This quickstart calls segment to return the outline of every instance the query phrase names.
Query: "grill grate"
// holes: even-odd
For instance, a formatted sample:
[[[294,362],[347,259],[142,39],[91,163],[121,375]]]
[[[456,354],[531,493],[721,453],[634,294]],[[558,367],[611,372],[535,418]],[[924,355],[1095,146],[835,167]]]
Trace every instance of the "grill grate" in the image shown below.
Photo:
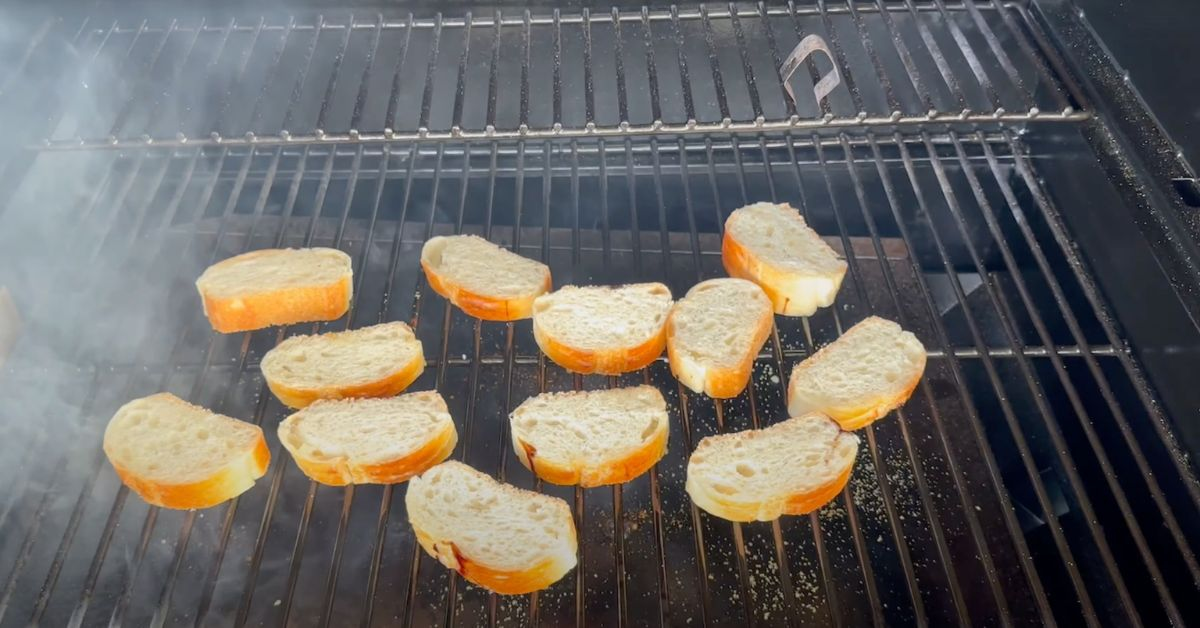
[[[1198,502],[1137,367],[1069,240],[1051,192],[1038,179],[1034,157],[1010,131],[988,134],[874,134],[717,140],[673,137],[505,142],[191,149],[44,154],[36,169],[56,171],[83,157],[99,168],[87,201],[63,207],[79,220],[54,254],[94,262],[80,283],[84,302],[110,303],[121,272],[143,272],[145,284],[122,297],[154,315],[114,323],[114,331],[68,347],[70,368],[18,353],[0,380],[16,399],[34,380],[62,382],[64,407],[40,407],[44,431],[5,444],[7,454],[25,461],[0,514],[0,619],[5,623],[319,623],[323,624],[648,623],[856,624],[994,621],[1010,623],[1180,620],[1196,610],[1186,592],[1197,567],[1191,542]],[[411,321],[426,346],[430,365],[415,389],[435,387],[446,395],[463,437],[455,456],[518,485],[561,496],[573,504],[581,540],[581,567],[540,595],[501,599],[464,584],[418,550],[403,514],[403,487],[319,488],[298,473],[270,429],[288,412],[266,391],[256,365],[262,354],[287,335],[397,319]],[[718,403],[681,390],[663,361],[621,378],[572,376],[539,356],[527,323],[482,323],[451,309],[425,286],[415,259],[430,234],[474,231],[552,265],[557,283],[661,280],[678,295],[698,279],[720,275],[719,228],[729,210],[760,197],[793,202],[851,263],[836,305],[806,320],[780,319],[746,394]],[[849,488],[820,513],[771,524],[731,525],[692,508],[682,488],[687,454],[704,435],[774,422],[784,415],[783,390],[792,365],[871,312],[899,320],[931,348],[928,373],[910,404],[869,430]],[[240,499],[209,511],[182,513],[149,508],[122,488],[95,446],[108,416],[123,400],[163,388],[266,427],[274,458],[269,474]],[[671,450],[653,472],[623,487],[581,490],[541,485],[509,455],[505,412],[535,392],[645,382],[664,390],[673,417]],[[356,297],[350,315],[339,321],[224,337],[212,334],[195,305],[191,281],[208,262],[255,247],[304,244],[340,247],[355,257]],[[58,182],[31,176],[17,198],[51,198]],[[44,290],[38,308],[54,313],[72,303],[62,290]],[[103,308],[89,313],[88,329],[107,329]],[[61,433],[81,446],[68,455],[50,436]]]
[[[50,81],[15,98],[23,107],[52,114],[25,141],[54,148],[269,144],[310,142],[581,137],[674,133],[751,132],[873,126],[1085,120],[1082,99],[1020,3],[881,1],[826,6],[746,4],[632,11],[470,12],[460,16],[309,15],[220,21],[148,18],[133,22],[50,22],[35,33],[7,81],[20,76],[33,84],[40,68],[74,67],[62,81]],[[827,39],[845,83],[823,104],[801,87],[795,104],[784,94],[778,68],[802,35],[817,33]],[[812,60],[791,80],[798,85],[819,75]]]
[[[1200,491],[1151,388],[1072,239],[1070,186],[1041,174],[1066,159],[1083,181],[1107,180],[1087,137],[1098,123],[1040,28],[1021,2],[867,2],[591,10],[357,15],[339,12],[241,18],[37,19],[15,43],[0,37],[0,111],[20,123],[0,167],[0,259],[0,275],[24,306],[28,338],[0,369],[0,459],[15,465],[0,501],[0,625],[167,624],[812,624],[1163,624],[1199,614]],[[418,550],[403,512],[404,485],[330,488],[308,482],[279,445],[274,428],[288,412],[267,390],[257,368],[262,355],[289,335],[387,322],[409,320],[425,345],[429,367],[413,389],[439,389],[463,435],[454,456],[510,482],[562,497],[573,506],[580,537],[580,567],[541,594],[503,599],[466,584]],[[503,325],[470,319],[431,292],[418,269],[419,247],[433,234],[472,232],[551,265],[556,284],[664,281],[677,297],[698,280],[719,275],[723,218],[748,201],[792,202],[850,263],[837,303],[806,319],[779,318],[746,393],[717,402],[679,387],[663,358],[642,371],[616,378],[571,375],[540,356],[527,321]],[[871,313],[899,320],[929,347],[928,373],[906,407],[869,429],[848,489],[821,512],[768,524],[731,524],[694,509],[683,488],[687,455],[704,435],[773,423],[783,417],[786,377],[795,364]],[[121,486],[97,447],[108,418],[124,400],[164,389],[266,428],[274,459],[267,476],[239,499],[201,513],[152,509]],[[585,490],[543,485],[510,456],[506,413],[530,394],[638,383],[655,384],[669,400],[673,432],[667,456],[650,473],[624,486]],[[354,257],[355,301],[344,319],[223,337],[212,333],[198,308],[192,283],[206,265],[248,249],[302,245],[337,246]],[[809,32],[827,39],[844,81],[827,101],[786,99],[777,70],[788,50]],[[825,59],[796,72],[797,88],[829,68]]]

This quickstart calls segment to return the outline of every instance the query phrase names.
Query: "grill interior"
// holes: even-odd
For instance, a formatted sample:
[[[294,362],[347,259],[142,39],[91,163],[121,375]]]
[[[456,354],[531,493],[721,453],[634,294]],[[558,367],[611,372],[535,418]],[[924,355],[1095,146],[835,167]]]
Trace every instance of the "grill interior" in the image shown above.
[[[1080,213],[1063,178],[1042,176],[1048,164],[1071,164],[1075,178],[1106,178],[1087,141],[1088,107],[1024,5],[931,3],[704,7],[677,9],[348,14],[123,19],[34,16],[5,57],[19,60],[0,81],[0,105],[15,116],[37,111],[1,156],[0,239],[13,270],[1,274],[23,306],[25,337],[0,371],[3,456],[14,466],[0,501],[0,620],[4,625],[183,624],[787,624],[1064,623],[1161,625],[1197,614],[1199,493],[1155,395],[1072,234]],[[389,320],[410,321],[425,345],[429,366],[413,390],[436,388],[446,397],[462,438],[453,456],[511,483],[562,497],[573,505],[580,537],[580,566],[550,589],[530,596],[498,597],[464,583],[417,548],[403,509],[404,485],[331,488],[308,482],[278,443],[274,428],[289,412],[267,390],[257,367],[260,356],[288,335],[353,328]],[[509,324],[471,320],[431,291],[418,270],[419,247],[432,234],[475,233],[551,265],[556,285],[663,280],[677,297],[700,279],[722,276],[719,236],[729,211],[755,200],[790,201],[850,264],[836,304],[806,319],[779,318],[746,393],[723,402],[688,393],[672,378],[664,358],[643,371],[616,378],[571,375],[539,355],[528,321]],[[703,436],[769,424],[785,417],[784,390],[792,366],[871,313],[898,320],[930,349],[926,376],[906,407],[868,429],[847,491],[820,512],[771,524],[730,524],[695,509],[683,491],[686,457]],[[163,390],[265,427],[274,458],[267,476],[239,499],[199,513],[152,509],[121,486],[98,447],[107,418],[127,399]],[[658,385],[671,409],[669,453],[650,473],[620,487],[585,490],[542,485],[511,456],[506,413],[533,393],[643,383]],[[354,259],[355,297],[350,314],[339,320],[221,337],[209,329],[191,284],[207,264],[244,251],[275,246],[333,246]],[[787,101],[775,69],[807,31],[827,35],[845,83],[826,104]],[[56,78],[13,89],[49,67]],[[826,72],[820,61],[797,75]]]

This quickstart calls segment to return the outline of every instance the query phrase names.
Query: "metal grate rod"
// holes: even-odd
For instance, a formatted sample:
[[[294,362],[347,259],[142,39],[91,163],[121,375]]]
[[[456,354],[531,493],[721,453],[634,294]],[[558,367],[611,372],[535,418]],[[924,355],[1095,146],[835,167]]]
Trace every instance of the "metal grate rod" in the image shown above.
[[[1102,396],[1116,421],[1140,471],[1171,535],[1194,578],[1198,576],[1195,555],[1183,534],[1144,454],[1132,434],[1126,418],[1093,355],[1085,351],[1084,357],[1090,372],[1100,386]],[[1105,473],[1105,477],[1131,530],[1151,573],[1158,571],[1134,516],[1090,421],[1079,422]],[[1045,258],[1036,240],[1026,237],[1039,267],[1047,278],[1048,283],[1073,336],[1081,339],[1081,332],[1074,314],[1067,305],[1058,283],[1045,264]],[[1061,359],[1054,353],[1050,354],[1074,405],[1078,397],[1068,379]],[[1015,207],[1015,198],[1007,182],[1001,181],[1001,191],[1010,207]],[[1031,299],[1021,294],[1036,323],[1041,320]],[[993,173],[997,173],[998,165],[990,149],[985,148]],[[995,219],[990,207],[982,205],[991,226]],[[1027,224],[1018,220],[1023,236],[1029,236]],[[1081,403],[1075,407],[1080,417],[1086,416]],[[1156,582],[1156,587],[1164,582],[1161,577]]]
[[[1110,463],[1088,419],[1088,415],[1066,371],[1065,366],[1057,355],[1051,354],[1051,359],[1076,414],[1103,471],[1105,478],[1156,586],[1167,608],[1171,609],[1174,605],[1159,568],[1134,517],[1124,493],[1116,479]],[[1045,404],[1045,390],[1038,394],[1039,385],[1026,357],[1018,361],[1027,383],[1047,425],[1047,429],[1061,458],[1065,458],[1063,465],[1075,491],[1085,518],[1099,546],[1101,556],[1115,581],[1122,580],[1103,533],[1093,522],[1099,521],[1078,475],[1078,471],[1056,421],[1051,420],[1054,414]],[[1000,232],[992,209],[973,170],[966,168],[964,170],[993,237],[998,244],[1011,277],[1040,337],[1044,339],[1049,338],[1049,334],[1034,302],[1029,295],[1008,246]],[[1004,298],[998,298],[989,283],[985,283],[991,298],[1007,312],[1013,306]],[[1013,345],[1017,345],[1021,342],[1008,324],[1005,331]],[[965,156],[956,135],[952,135],[961,165]],[[1156,500],[1165,519],[1173,520],[1164,502]],[[957,209],[952,206],[957,219],[962,219]],[[977,268],[983,269],[979,260],[974,255]],[[1181,543],[1180,548],[1186,552],[1188,545]],[[974,254],[973,245],[967,243],[970,252]],[[1117,584],[1119,592],[1124,584]],[[1149,470],[1142,468],[1144,475]],[[1011,319],[1010,315],[1002,318]]]
[[[1011,616],[1006,599],[1001,589],[996,568],[979,520],[978,507],[962,480],[964,473],[949,441],[941,413],[927,383],[919,384],[935,425],[941,450],[947,463],[965,518],[992,596],[1005,623],[1011,623]],[[1032,568],[1023,541],[1018,539],[1015,525],[1010,514],[1003,519],[1008,532],[1018,550],[1021,566],[1031,581],[1033,595],[1041,617],[1052,617],[1048,602],[1035,574],[1029,575]],[[884,161],[873,136],[869,135],[875,164],[891,211],[906,246],[912,245],[900,213],[895,190],[884,166]],[[937,309],[929,297],[928,286],[920,268],[915,261],[910,260],[915,277],[925,297],[925,305],[933,321],[938,343],[943,347],[950,346]],[[948,360],[956,388],[970,415],[974,418],[974,408],[956,360]],[[999,495],[1002,491],[994,462],[985,457],[994,488]],[[879,265],[890,288],[897,285],[890,267],[881,260]],[[871,234],[877,233],[874,221],[863,205],[859,205]],[[893,290],[891,294],[894,307],[902,323],[906,318],[900,305],[897,292]],[[982,448],[982,439],[977,421],[973,421],[975,443]],[[918,478],[924,475],[914,460],[913,469]],[[906,153],[905,169],[912,166],[911,157]],[[948,571],[954,571],[953,561],[946,561],[945,566]],[[907,420],[901,425],[903,433],[908,436]],[[910,448],[910,460],[915,457]],[[1005,503],[1005,513],[1011,508]]]
[[[139,74],[142,78],[138,86],[128,87],[129,97],[121,107],[109,131],[109,137],[116,137],[122,130],[135,104],[146,99],[146,92],[154,88],[155,84],[154,75],[162,58],[162,54],[171,36],[176,30],[178,26],[178,20],[172,19],[170,25],[161,38],[154,52],[146,62]],[[192,36],[186,52],[183,56],[180,67],[185,66],[201,31],[198,27]],[[200,28],[205,25],[202,18]],[[167,85],[173,85],[175,81],[170,81]]]
[[[999,400],[1005,418],[1049,529],[1080,602],[1086,619],[1093,624],[1098,623],[1088,590],[1077,567],[1077,563],[1036,466],[1025,435],[1006,395],[992,360],[984,358],[983,365]],[[1056,437],[1051,413],[1037,393],[1036,383],[1025,360],[1020,360],[1018,364],[1029,388],[1037,401],[1042,420],[1049,430],[1058,447],[1060,462],[1085,513],[1091,511],[1086,497],[1072,472],[1074,462]],[[1089,525],[1089,530],[1099,549],[1121,599],[1132,617],[1132,603],[1108,551],[1105,540],[1094,525]],[[962,209],[939,160],[932,160],[931,163],[950,212],[958,219],[962,219]],[[982,344],[982,336],[956,275],[950,284],[962,306],[966,322],[977,345]],[[990,281],[985,279],[983,286],[1000,319],[1001,326],[1009,343],[1015,344],[1012,324],[997,305],[998,301]],[[972,242],[966,241],[965,246],[977,268],[982,270],[982,264]],[[936,229],[930,229],[940,253],[945,252]],[[922,213],[932,221],[932,213],[922,206]],[[947,262],[947,273],[952,271]]]
[[[921,598],[907,543],[898,523],[895,504],[892,498],[882,461],[876,446],[873,428],[866,430],[875,469],[891,531],[898,550],[898,555],[905,573],[906,583],[913,605],[915,617],[919,624],[927,623],[923,602]],[[847,512],[851,519],[852,529],[858,530],[853,503],[849,498],[851,492],[845,491],[844,495]],[[782,396],[787,397],[787,384],[783,377],[782,359],[777,362],[780,371],[779,383]],[[773,203],[778,201],[773,179],[768,168],[768,185]],[[760,146],[765,164],[768,157],[765,138],[760,138]],[[867,571],[867,553],[862,549],[860,540],[860,550],[865,572]],[[745,174],[739,157],[738,161],[740,181],[745,181]],[[797,183],[803,196],[802,180],[796,168]],[[833,313],[840,330],[841,323],[835,307]],[[878,248],[879,239],[876,235],[872,233],[872,240]],[[806,338],[810,347],[814,347],[810,333]],[[926,510],[932,514],[931,510],[926,503]],[[956,587],[956,583],[952,582],[951,587]],[[802,207],[806,207],[806,203],[801,202]]]

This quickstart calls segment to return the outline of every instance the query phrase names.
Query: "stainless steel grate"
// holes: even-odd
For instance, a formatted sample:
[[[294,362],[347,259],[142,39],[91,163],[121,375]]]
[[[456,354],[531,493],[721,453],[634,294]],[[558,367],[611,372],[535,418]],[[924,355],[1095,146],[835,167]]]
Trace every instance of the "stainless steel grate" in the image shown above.
[[[17,295],[26,321],[25,339],[0,370],[0,469],[10,476],[0,494],[0,625],[187,624],[789,624],[1177,624],[1199,615],[1200,484],[1072,235],[1087,218],[1063,174],[1100,185],[1113,178],[1089,137],[1104,131],[1035,18],[1021,2],[866,2],[593,10],[532,10],[235,15],[53,16],[0,32],[0,106],[13,140],[0,148],[0,281]],[[261,356],[288,335],[388,321],[409,320],[425,344],[429,367],[414,389],[438,388],[448,400],[462,436],[455,456],[510,482],[563,497],[573,505],[580,535],[580,566],[556,586],[533,596],[499,598],[464,583],[418,550],[404,514],[404,486],[331,488],[309,483],[279,446],[273,429],[288,412],[267,391],[257,369]],[[556,285],[660,280],[679,295],[700,279],[719,275],[723,219],[737,206],[764,199],[792,202],[850,263],[837,304],[806,319],[779,319],[747,393],[720,403],[680,389],[663,360],[622,378],[572,376],[539,355],[528,324],[481,323],[449,307],[425,285],[418,263],[419,247],[431,234],[473,232],[552,265]],[[869,429],[850,485],[835,503],[812,516],[736,526],[696,510],[682,489],[687,455],[705,435],[782,419],[786,378],[794,364],[873,312],[900,321],[929,347],[928,374],[906,408]],[[105,421],[128,398],[164,389],[266,428],[274,456],[269,474],[241,498],[208,511],[183,513],[150,508],[120,485],[98,448]],[[624,486],[584,491],[539,484],[509,453],[506,412],[535,392],[644,382],[658,386],[669,399],[673,431],[668,455],[652,472]],[[339,321],[227,336],[213,335],[199,309],[192,281],[212,261],[258,247],[332,245],[353,255],[356,286],[351,313]],[[786,97],[777,69],[796,42],[811,32],[825,37],[844,82],[821,104],[803,87],[830,67],[825,59],[796,71],[797,103]]]
[[[64,77],[14,98],[49,118],[25,140],[54,148],[221,145],[364,141],[623,136],[652,132],[727,133],[874,126],[1084,120],[1088,117],[1077,89],[1062,76],[1061,64],[1021,4],[998,0],[961,2],[867,2],[774,6],[746,3],[671,9],[466,12],[460,15],[298,15],[231,19],[145,19],[116,22],[51,20],[35,31],[10,77],[34,78],[41,68],[71,66]],[[796,103],[785,95],[778,71],[791,48],[807,33],[826,38],[845,83],[823,104],[801,87]],[[812,61],[791,80],[798,84],[817,80]]]
[[[42,287],[35,311],[60,312],[79,302],[102,304],[81,315],[92,335],[71,335],[59,354],[20,352],[2,372],[7,398],[36,400],[43,431],[4,443],[4,455],[24,461],[0,512],[0,620],[7,624],[183,623],[458,624],[656,624],[1077,623],[1163,623],[1192,615],[1198,497],[1140,371],[1071,242],[1053,194],[1038,178],[1038,157],[1010,130],[993,133],[786,135],[750,139],[665,136],[650,138],[239,147],[43,154],[33,170],[60,171],[87,160],[85,201],[43,206],[75,218],[45,259],[93,260],[55,269],[66,283]],[[308,482],[279,447],[272,428],[288,413],[264,388],[256,361],[286,335],[399,319],[412,322],[427,348],[430,366],[415,388],[437,387],[447,397],[463,438],[455,455],[508,481],[564,497],[574,505],[581,541],[581,566],[553,588],[531,596],[499,599],[458,580],[416,548],[403,511],[403,486],[332,489]],[[719,236],[724,215],[750,199],[790,200],[851,261],[836,305],[804,320],[780,319],[746,394],[722,403],[685,393],[661,362],[622,378],[572,376],[539,356],[527,323],[481,323],[454,310],[425,286],[416,262],[421,243],[433,233],[474,232],[551,264],[557,283],[662,280],[678,294],[700,278],[720,275]],[[901,320],[931,348],[928,373],[910,404],[870,430],[851,484],[835,503],[816,514],[771,524],[731,525],[694,509],[682,489],[687,454],[704,435],[770,423],[784,416],[783,389],[790,366],[871,312]],[[98,451],[100,432],[114,408],[129,397],[164,388],[266,427],[274,458],[268,476],[241,498],[209,511],[184,513],[149,508],[122,488]],[[622,487],[581,491],[538,484],[508,453],[505,412],[537,391],[600,387],[651,382],[668,396],[673,422],[670,452],[652,473]],[[210,261],[256,247],[303,244],[337,246],[354,256],[357,291],[351,314],[339,321],[224,337],[211,334],[195,302],[191,281]],[[32,175],[15,193],[18,209],[30,199],[58,200],[58,181]],[[38,381],[61,385],[61,401],[46,402]]]

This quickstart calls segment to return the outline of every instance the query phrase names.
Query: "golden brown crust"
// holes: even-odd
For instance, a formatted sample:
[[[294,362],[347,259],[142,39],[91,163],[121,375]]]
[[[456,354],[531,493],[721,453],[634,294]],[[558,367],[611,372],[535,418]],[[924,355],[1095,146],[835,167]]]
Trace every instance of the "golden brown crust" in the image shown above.
[[[703,388],[694,392],[701,392],[713,398],[733,398],[740,394],[747,386],[751,377],[755,360],[759,351],[769,336],[774,322],[769,313],[758,321],[754,330],[752,340],[753,350],[734,366],[720,366],[712,365],[704,367]],[[676,345],[673,321],[675,313],[674,309],[667,322],[667,343],[668,361],[673,375],[682,381],[690,379],[685,371],[694,361],[682,355],[681,349]]]
[[[253,447],[245,455],[223,467],[215,474],[201,481],[183,484],[166,484],[144,479],[114,462],[114,469],[124,484],[150,504],[166,508],[186,510],[211,507],[238,496],[253,486],[254,482],[265,474],[270,460],[270,452],[260,429]]]
[[[557,340],[540,328],[535,319],[533,327],[536,342],[544,353],[555,363],[570,371],[585,374],[617,375],[641,369],[654,362],[663,352],[666,346],[667,333],[665,325],[651,338],[635,347],[597,350],[573,347]]]
[[[494,569],[474,560],[465,554],[450,540],[435,540],[414,524],[415,536],[424,550],[444,564],[453,569],[467,580],[477,585],[500,594],[511,595],[526,594],[546,588],[561,578],[562,568],[554,558],[547,558],[525,569],[515,571]]]
[[[731,217],[727,224],[722,240],[722,263],[728,274],[732,277],[749,280],[759,285],[767,295],[771,302],[775,313],[788,316],[808,316],[816,307],[829,304],[811,298],[793,302],[793,296],[787,292],[786,287],[796,279],[796,274],[777,268],[755,255],[732,236],[730,226],[735,218]],[[848,268],[843,260],[840,272],[836,277],[829,277],[829,281],[834,281],[834,294]],[[828,300],[832,302],[832,293]]]
[[[830,482],[809,492],[799,494],[789,497],[784,507],[784,513],[792,515],[802,515],[814,512],[833,500],[845,487],[848,482],[854,466],[850,465],[836,478]]]
[[[845,488],[853,469],[853,460],[836,478],[812,490],[787,496],[784,500],[777,514],[802,515],[816,511],[834,499]],[[730,499],[723,499],[705,487],[702,500],[692,499],[706,512],[730,521],[745,522],[761,520],[762,502],[741,502]]]
[[[664,421],[653,439],[619,459],[608,461],[603,467],[593,470],[584,469],[582,464],[566,465],[557,464],[537,456],[536,448],[530,444],[514,437],[518,457],[522,463],[544,481],[559,485],[578,485],[586,488],[625,483],[647,472],[665,455],[668,437],[668,427]]]
[[[786,280],[784,273],[764,263],[752,254],[731,235],[727,228],[722,240],[722,262],[728,274],[732,277],[753,281],[761,287],[771,301],[775,313],[784,314],[788,312],[790,298],[776,288]]]
[[[214,330],[223,333],[233,333],[260,329],[272,326],[308,322],[337,320],[348,311],[352,293],[351,275],[347,275],[330,284],[318,286],[302,286],[269,290],[233,297],[222,297],[208,293],[200,282],[196,283],[202,299],[203,308]],[[271,254],[277,254],[278,250],[268,249],[248,253],[217,263],[214,268],[233,260],[243,261]]]
[[[320,399],[333,399],[375,397],[389,397],[399,394],[415,381],[423,371],[426,364],[423,354],[417,353],[413,360],[385,378],[369,382],[337,387],[311,388],[299,388],[287,386],[264,375],[271,391],[283,403],[289,407],[299,409],[307,406]]]
[[[894,409],[904,405],[914,392],[923,375],[923,370],[914,375],[899,394],[872,402],[871,405],[853,409],[840,409],[832,408],[828,409],[824,412],[838,423],[843,431],[853,431],[863,428],[884,417]]]
[[[452,422],[446,429],[432,437],[417,450],[394,460],[369,464],[358,464],[343,457],[335,458],[310,458],[287,446],[288,451],[304,474],[318,483],[333,486],[344,486],[350,484],[394,484],[404,482],[448,458],[457,443],[457,432]],[[290,442],[285,433],[285,424],[280,424],[280,439],[286,446]]]
[[[537,292],[510,298],[499,298],[482,295],[472,292],[441,274],[423,258],[420,263],[433,290],[470,315],[484,320],[505,322],[531,318],[534,299],[549,291],[552,284],[551,276],[548,272],[544,282]]]

